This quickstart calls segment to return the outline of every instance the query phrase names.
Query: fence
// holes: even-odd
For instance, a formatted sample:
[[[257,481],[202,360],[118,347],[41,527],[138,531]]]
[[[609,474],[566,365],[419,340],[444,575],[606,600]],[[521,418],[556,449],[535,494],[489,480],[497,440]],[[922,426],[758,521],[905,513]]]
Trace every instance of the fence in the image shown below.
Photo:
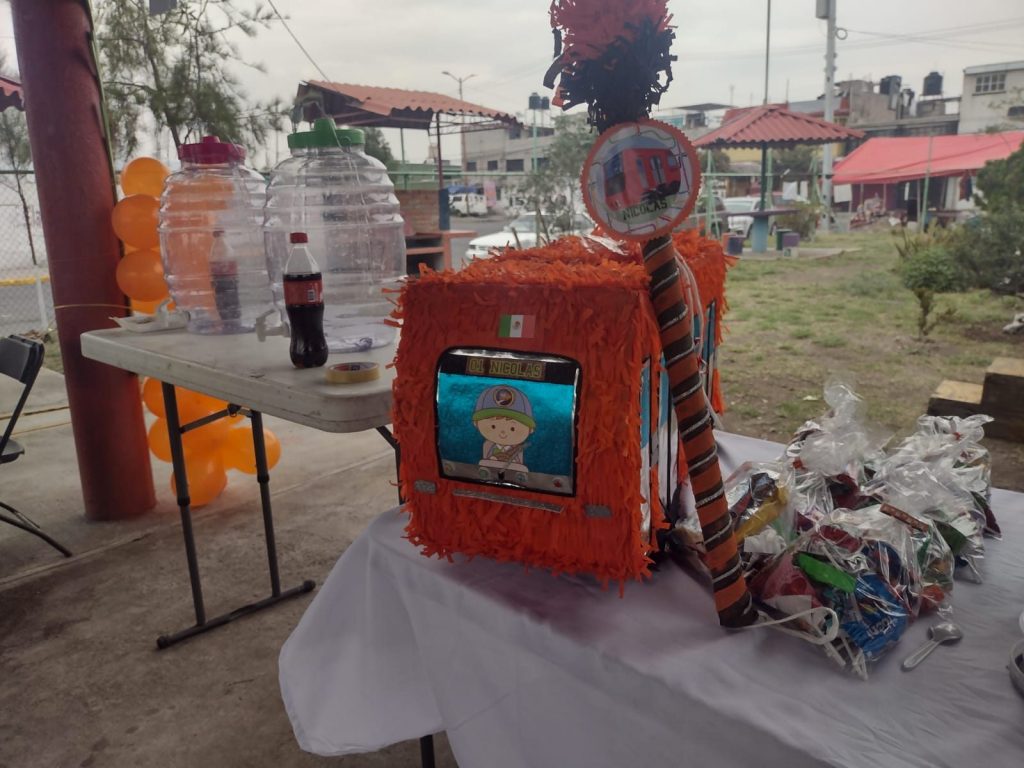
[[[30,175],[22,175],[21,182],[29,210],[27,223],[22,203],[16,191],[15,177],[9,172],[0,175],[0,336],[33,331],[42,332],[54,326],[54,311],[34,178]]]

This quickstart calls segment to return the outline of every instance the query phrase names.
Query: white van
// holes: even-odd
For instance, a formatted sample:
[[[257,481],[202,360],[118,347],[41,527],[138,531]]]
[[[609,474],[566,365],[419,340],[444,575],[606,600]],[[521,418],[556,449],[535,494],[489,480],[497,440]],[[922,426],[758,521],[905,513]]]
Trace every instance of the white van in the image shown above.
[[[473,193],[456,193],[451,196],[449,200],[449,209],[451,213],[455,215],[474,216],[482,216],[486,215],[488,211],[486,198],[483,194]]]

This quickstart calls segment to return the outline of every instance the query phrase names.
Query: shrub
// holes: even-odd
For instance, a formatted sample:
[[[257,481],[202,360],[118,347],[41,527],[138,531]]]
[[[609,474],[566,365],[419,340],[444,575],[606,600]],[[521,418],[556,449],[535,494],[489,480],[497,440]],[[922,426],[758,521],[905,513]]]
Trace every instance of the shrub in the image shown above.
[[[945,245],[933,241],[921,244],[919,239],[901,253],[898,271],[902,284],[916,296],[919,308],[917,323],[919,338],[925,339],[939,322],[950,319],[955,315],[955,308],[950,307],[936,314],[935,294],[961,291],[966,287],[963,273],[958,264]]]
[[[776,219],[776,227],[792,230],[799,233],[801,240],[809,239],[815,232],[820,215],[819,206],[809,203],[797,203],[795,212],[779,215]]]
[[[958,229],[949,239],[948,248],[955,262],[963,267],[967,279],[972,287],[984,288],[1003,293],[1024,293],[1024,205],[1009,205],[987,212]]]

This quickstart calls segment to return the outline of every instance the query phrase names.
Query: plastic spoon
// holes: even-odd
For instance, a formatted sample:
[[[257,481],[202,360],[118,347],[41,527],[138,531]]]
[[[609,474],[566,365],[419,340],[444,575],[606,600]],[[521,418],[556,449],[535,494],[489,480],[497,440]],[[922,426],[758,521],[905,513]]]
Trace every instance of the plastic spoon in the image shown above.
[[[909,671],[917,667],[938,645],[955,643],[962,639],[963,633],[959,627],[951,622],[943,622],[929,628],[929,635],[931,639],[907,657],[902,664],[902,670]]]

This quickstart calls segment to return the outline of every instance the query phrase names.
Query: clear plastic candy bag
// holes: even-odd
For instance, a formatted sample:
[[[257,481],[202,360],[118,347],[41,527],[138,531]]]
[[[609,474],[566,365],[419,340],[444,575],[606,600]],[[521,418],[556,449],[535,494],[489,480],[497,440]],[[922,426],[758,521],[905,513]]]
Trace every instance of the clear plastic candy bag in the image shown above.
[[[922,573],[912,536],[903,522],[885,513],[877,506],[858,510],[836,510],[821,520],[816,528],[803,534],[750,581],[754,597],[773,614],[791,615],[818,606],[832,609],[838,617],[839,635],[827,650],[831,656],[866,677],[865,663],[876,660],[897,642],[920,608],[923,600]],[[809,635],[821,633],[822,627],[805,627]]]
[[[915,459],[908,453],[896,454],[879,467],[878,473],[870,484],[865,488],[866,492],[917,518],[933,520],[957,562],[967,567],[966,573],[972,581],[981,582],[980,560],[985,556],[981,524],[976,516],[974,499],[970,493],[957,485],[950,476],[936,475],[933,465]]]
[[[987,535],[998,536],[1001,532],[989,503],[991,492],[991,461],[989,453],[981,444],[984,434],[984,425],[993,420],[987,415],[978,414],[966,418],[933,416],[921,416],[918,420],[916,432],[905,439],[893,452],[892,458],[902,460],[915,459],[927,464],[944,485],[957,487],[971,496],[974,515]]]
[[[785,454],[795,469],[804,469],[828,477],[849,477],[854,484],[862,483],[870,472],[871,465],[884,457],[883,448],[892,436],[869,425],[866,420],[863,400],[845,382],[831,381],[825,386],[824,397],[831,410],[819,420],[806,422],[798,429]]]

